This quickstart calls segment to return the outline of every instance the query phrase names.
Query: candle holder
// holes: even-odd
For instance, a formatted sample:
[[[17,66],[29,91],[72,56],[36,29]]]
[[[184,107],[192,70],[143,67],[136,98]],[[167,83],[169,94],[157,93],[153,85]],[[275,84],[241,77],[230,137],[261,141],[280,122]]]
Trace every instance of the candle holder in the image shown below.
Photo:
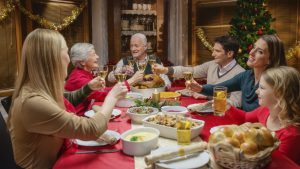
[[[154,92],[152,95],[152,101],[156,103],[160,102],[160,94],[157,90],[156,88]]]

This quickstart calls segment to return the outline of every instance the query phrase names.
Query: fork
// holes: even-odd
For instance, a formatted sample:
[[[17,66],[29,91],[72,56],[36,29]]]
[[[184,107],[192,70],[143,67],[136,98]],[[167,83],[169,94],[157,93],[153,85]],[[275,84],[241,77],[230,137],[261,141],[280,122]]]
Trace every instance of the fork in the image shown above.
[[[74,153],[77,154],[96,154],[107,153],[112,153],[121,151],[118,149],[103,149],[101,150],[87,151],[78,151]]]

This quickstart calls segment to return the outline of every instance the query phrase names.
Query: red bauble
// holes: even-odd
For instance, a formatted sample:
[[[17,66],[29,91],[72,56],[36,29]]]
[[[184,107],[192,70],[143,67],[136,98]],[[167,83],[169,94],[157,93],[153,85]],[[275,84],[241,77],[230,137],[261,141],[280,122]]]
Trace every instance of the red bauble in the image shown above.
[[[252,50],[253,46],[251,43],[247,48],[248,52],[248,53]]]
[[[263,31],[264,30],[260,29],[257,31],[257,35],[263,35]]]

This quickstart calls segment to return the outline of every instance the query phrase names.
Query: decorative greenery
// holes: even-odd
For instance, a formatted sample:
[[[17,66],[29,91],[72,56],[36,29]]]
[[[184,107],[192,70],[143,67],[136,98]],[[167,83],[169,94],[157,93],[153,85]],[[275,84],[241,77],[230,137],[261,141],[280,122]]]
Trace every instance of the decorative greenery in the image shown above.
[[[21,5],[19,0],[15,0],[16,2],[16,4],[20,10],[22,12],[28,17],[32,20],[37,22],[38,23],[42,26],[46,28],[60,31],[67,27],[76,20],[79,15],[87,5],[87,0],[84,0],[82,4],[81,3],[79,7],[75,7],[72,11],[72,15],[70,16],[68,16],[63,19],[63,23],[61,24],[54,23],[50,21],[39,15],[35,15],[26,9]]]
[[[7,0],[6,2],[6,6],[4,8],[0,9],[0,23],[6,19],[8,17],[9,13],[15,9],[15,7],[12,1],[13,0]]]
[[[180,102],[179,101],[171,100],[167,100],[159,102],[155,102],[151,100],[153,99],[149,98],[147,98],[143,100],[138,100],[138,99],[133,102],[135,102],[135,106],[139,107],[143,106],[154,107],[159,109],[159,111],[161,107],[166,106],[176,106],[180,105]]]
[[[206,48],[207,49],[211,52],[212,52],[213,48],[213,46],[208,42],[203,29],[201,28],[197,28],[196,33],[198,37],[202,43]]]
[[[267,9],[266,0],[237,0],[237,9],[236,13],[232,19],[231,18],[230,24],[232,25],[229,34],[233,36],[237,37],[240,47],[236,60],[237,59],[238,63],[245,68],[248,68],[246,64],[248,59],[250,50],[253,48],[253,43],[261,36],[265,34],[274,34],[276,31],[270,28],[270,23],[275,20]]]
[[[296,67],[298,62],[298,59],[300,59],[300,42],[297,42],[293,47],[289,48],[286,54],[287,65],[288,64],[290,66]]]

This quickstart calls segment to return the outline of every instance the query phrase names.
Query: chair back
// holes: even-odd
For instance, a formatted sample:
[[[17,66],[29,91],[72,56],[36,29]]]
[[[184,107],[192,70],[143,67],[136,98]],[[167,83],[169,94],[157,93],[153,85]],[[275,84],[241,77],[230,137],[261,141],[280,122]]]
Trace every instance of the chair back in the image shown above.
[[[12,169],[21,168],[17,166],[15,162],[13,152],[11,140],[9,132],[7,129],[6,123],[0,112],[0,150],[0,159],[1,163],[0,165],[0,169]]]
[[[3,98],[1,101],[1,103],[6,112],[9,113],[9,112],[11,105],[12,100],[12,96],[10,96]]]

